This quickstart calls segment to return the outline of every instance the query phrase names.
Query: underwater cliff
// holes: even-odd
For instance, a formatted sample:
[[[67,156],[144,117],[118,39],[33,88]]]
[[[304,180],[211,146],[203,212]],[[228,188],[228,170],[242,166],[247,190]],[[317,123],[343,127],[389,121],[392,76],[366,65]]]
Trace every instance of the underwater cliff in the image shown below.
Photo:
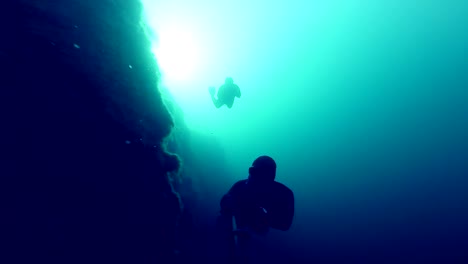
[[[180,158],[165,149],[170,147],[174,153],[182,147],[166,144],[176,119],[168,111],[158,88],[158,68],[150,47],[139,1],[110,0],[90,1],[38,1],[32,0],[2,1],[0,16],[2,40],[0,44],[0,59],[2,63],[0,75],[2,118],[2,155],[1,172],[7,207],[2,213],[7,231],[2,237],[6,245],[3,263],[163,263],[173,259],[173,239],[177,216],[181,210],[179,198],[174,192],[168,173],[180,171]]]

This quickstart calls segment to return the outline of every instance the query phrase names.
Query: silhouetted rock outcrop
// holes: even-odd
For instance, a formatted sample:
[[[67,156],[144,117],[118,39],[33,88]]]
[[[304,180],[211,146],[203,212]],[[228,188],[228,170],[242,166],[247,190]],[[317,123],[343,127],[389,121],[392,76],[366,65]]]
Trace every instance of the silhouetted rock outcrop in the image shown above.
[[[169,167],[174,168],[177,164],[165,164],[163,140],[170,132],[173,125],[172,119],[161,100],[157,85],[157,69],[141,19],[142,6],[138,0],[101,0],[93,1],[71,0],[64,1],[6,0],[0,4],[0,26],[2,37],[0,44],[0,101],[2,117],[1,138],[1,174],[7,205],[2,215],[7,231],[2,237],[6,246],[2,250],[7,258],[3,263],[164,263],[170,256],[171,249],[167,247],[163,223],[167,223],[164,193],[168,185],[166,174]]]

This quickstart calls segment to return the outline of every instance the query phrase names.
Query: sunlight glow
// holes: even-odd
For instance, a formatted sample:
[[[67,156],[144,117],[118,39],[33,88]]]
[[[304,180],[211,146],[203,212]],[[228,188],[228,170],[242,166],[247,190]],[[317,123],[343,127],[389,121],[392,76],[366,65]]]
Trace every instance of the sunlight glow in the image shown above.
[[[182,81],[193,78],[196,65],[199,60],[199,50],[191,33],[185,30],[174,28],[169,29],[171,30],[162,31],[158,32],[160,42],[153,45],[153,51],[157,58],[160,69],[166,79],[177,81]]]

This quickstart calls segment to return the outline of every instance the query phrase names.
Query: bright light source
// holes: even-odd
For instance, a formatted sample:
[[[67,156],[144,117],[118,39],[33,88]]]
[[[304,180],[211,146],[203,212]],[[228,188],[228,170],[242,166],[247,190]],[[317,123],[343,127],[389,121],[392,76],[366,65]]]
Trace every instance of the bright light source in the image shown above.
[[[194,74],[193,72],[198,58],[198,50],[194,41],[194,39],[191,33],[180,29],[172,28],[171,30],[158,32],[159,43],[154,46],[153,51],[157,58],[160,69],[166,79],[174,81],[183,81],[192,78]]]

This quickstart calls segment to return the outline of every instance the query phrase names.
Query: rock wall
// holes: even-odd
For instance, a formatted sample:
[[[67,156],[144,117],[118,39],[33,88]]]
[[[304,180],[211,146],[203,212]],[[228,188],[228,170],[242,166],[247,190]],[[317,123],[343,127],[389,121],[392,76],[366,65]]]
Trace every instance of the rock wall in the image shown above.
[[[1,2],[0,15],[0,62],[0,98],[2,127],[1,132],[1,159],[0,168],[5,206],[2,213],[6,232],[2,232],[5,245],[2,263],[166,263],[172,260],[172,247],[167,242],[173,235],[168,229],[172,228],[176,214],[180,211],[178,201],[172,196],[167,174],[169,170],[178,170],[178,159],[166,152],[163,141],[173,128],[173,120],[162,101],[158,88],[157,68],[141,18],[142,6],[138,0],[6,0]]]

